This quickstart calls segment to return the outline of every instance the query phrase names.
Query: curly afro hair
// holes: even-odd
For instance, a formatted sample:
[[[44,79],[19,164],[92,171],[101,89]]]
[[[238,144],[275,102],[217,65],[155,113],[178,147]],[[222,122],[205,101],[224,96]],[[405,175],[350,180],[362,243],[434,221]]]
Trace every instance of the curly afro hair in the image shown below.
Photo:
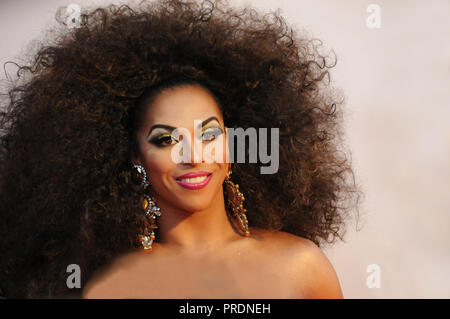
[[[342,238],[349,212],[359,201],[350,201],[359,193],[350,163],[341,147],[343,138],[339,91],[330,86],[329,69],[336,65],[319,53],[317,41],[290,27],[278,12],[263,14],[250,7],[236,9],[221,1],[162,0],[143,4],[136,7],[111,5],[83,11],[78,28],[52,28],[55,32],[17,72],[19,80],[11,84],[2,100],[0,165],[0,284],[7,297],[80,297],[80,289],[67,289],[67,265],[78,264],[83,271],[82,283],[86,282],[94,272],[117,256],[139,246],[137,235],[144,219],[141,202],[144,192],[130,164],[131,155],[135,150],[135,133],[144,104],[141,98],[152,94],[157,86],[161,89],[183,83],[197,83],[209,89],[220,102],[225,124],[230,128],[279,127],[279,171],[275,174],[261,175],[257,164],[233,164],[233,179],[246,196],[247,217],[251,226],[288,232],[311,240],[319,246]]]

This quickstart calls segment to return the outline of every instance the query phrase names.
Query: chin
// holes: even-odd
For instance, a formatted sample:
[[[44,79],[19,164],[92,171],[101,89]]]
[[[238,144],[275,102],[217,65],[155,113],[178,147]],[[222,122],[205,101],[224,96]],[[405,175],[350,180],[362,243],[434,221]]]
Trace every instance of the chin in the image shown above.
[[[192,212],[199,211],[207,209],[211,206],[212,203],[212,199],[200,198],[189,200],[187,199],[189,198],[184,198],[183,200],[179,202],[179,207],[186,211]]]
[[[205,187],[207,188],[200,190],[188,190],[183,189],[178,185],[174,185],[166,188],[164,199],[170,206],[175,207],[184,211],[192,212],[199,211],[207,209],[212,206],[218,193],[223,191],[222,187],[211,181],[211,183]]]

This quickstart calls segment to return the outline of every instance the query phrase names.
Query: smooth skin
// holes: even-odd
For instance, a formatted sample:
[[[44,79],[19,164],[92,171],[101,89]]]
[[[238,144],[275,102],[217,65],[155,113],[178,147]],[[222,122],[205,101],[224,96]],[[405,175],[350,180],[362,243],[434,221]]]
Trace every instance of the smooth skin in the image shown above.
[[[338,278],[331,264],[323,252],[312,241],[284,232],[249,227],[251,237],[243,237],[234,230],[226,213],[222,185],[229,167],[223,156],[222,161],[208,162],[204,159],[197,163],[192,161],[177,163],[172,160],[171,150],[178,141],[166,138],[172,131],[158,127],[149,132],[152,127],[159,124],[188,129],[193,142],[194,136],[194,120],[203,121],[215,116],[218,121],[212,120],[202,127],[202,132],[224,132],[212,139],[206,138],[199,141],[203,148],[212,143],[225,148],[224,157],[227,152],[226,129],[220,109],[209,91],[199,86],[185,85],[165,90],[159,94],[148,109],[142,127],[138,130],[139,154],[132,159],[133,163],[143,165],[150,177],[151,186],[163,214],[157,220],[159,231],[158,243],[153,243],[153,250],[149,253],[139,250],[121,256],[95,274],[83,289],[82,298],[334,298],[343,298]],[[175,179],[185,173],[204,171],[212,173],[212,178],[206,187],[198,190],[191,190],[181,187]],[[196,152],[202,153],[200,149],[191,146],[191,159]],[[165,135],[163,146],[154,142]]]

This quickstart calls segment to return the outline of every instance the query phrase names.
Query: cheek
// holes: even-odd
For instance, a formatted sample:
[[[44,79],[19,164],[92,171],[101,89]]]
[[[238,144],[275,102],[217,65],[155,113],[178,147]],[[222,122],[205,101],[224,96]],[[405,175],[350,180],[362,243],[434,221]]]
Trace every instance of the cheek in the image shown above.
[[[223,163],[219,164],[219,168],[222,182],[224,180],[225,180],[226,175],[228,170],[228,164],[226,163]]]
[[[153,179],[159,181],[172,170],[175,164],[171,161],[171,153],[165,150],[150,150],[146,152],[144,161],[147,172],[150,175],[150,179]]]
[[[228,143],[226,138],[224,134],[219,135],[214,141],[207,145],[204,150],[204,160],[210,163],[214,162],[219,163],[225,163],[229,162],[229,156]]]

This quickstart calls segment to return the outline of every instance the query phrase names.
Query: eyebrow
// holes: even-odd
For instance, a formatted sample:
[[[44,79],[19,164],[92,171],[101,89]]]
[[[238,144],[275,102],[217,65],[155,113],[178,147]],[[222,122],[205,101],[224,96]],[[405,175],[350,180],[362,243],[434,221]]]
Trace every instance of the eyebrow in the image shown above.
[[[151,127],[147,135],[147,137],[150,135],[153,130],[157,128],[161,128],[165,129],[169,131],[176,129],[175,127],[169,125],[157,124]],[[213,116],[203,121],[199,127],[200,128],[204,126],[210,122],[210,121],[215,120],[220,123],[217,117],[215,116]]]

